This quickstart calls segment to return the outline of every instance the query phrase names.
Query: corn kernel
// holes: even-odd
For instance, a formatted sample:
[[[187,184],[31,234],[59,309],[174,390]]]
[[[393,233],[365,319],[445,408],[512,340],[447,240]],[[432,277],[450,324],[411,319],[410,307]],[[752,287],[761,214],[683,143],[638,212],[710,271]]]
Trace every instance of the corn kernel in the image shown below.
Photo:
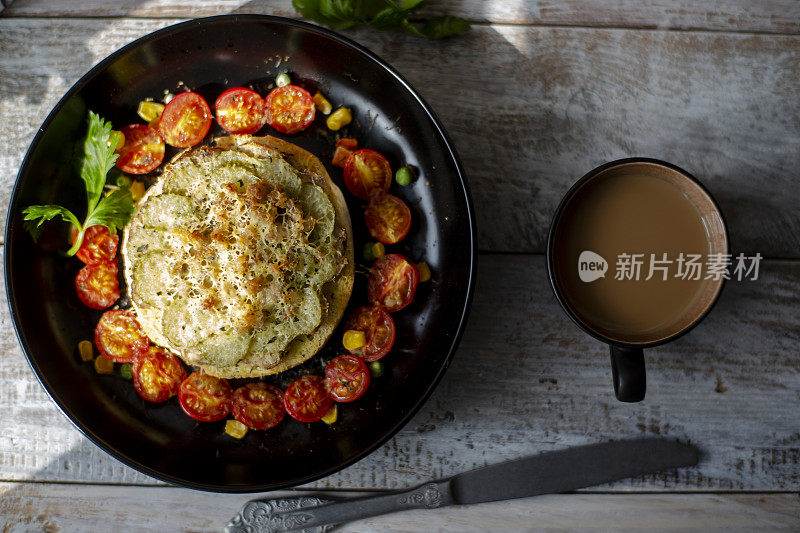
[[[125,135],[120,131],[116,130],[112,130],[111,134],[109,138],[108,145],[112,146],[113,144],[115,152],[119,151],[124,146],[125,142]]]
[[[114,362],[101,355],[100,355],[94,360],[94,364],[96,372],[100,374],[112,374],[114,369]]]
[[[431,271],[429,265],[425,262],[421,262],[416,264],[417,269],[419,272],[419,282],[425,283],[431,279]]]
[[[352,120],[352,114],[350,109],[342,107],[338,109],[329,116],[326,121],[327,127],[331,130],[336,131],[349,124]]]
[[[93,347],[91,342],[87,340],[83,340],[78,343],[78,348],[80,355],[82,361],[87,362],[92,361],[94,357]]]
[[[357,350],[363,347],[366,343],[366,339],[365,335],[363,331],[355,330],[349,330],[344,332],[343,339],[343,345],[348,351],[352,351]]]
[[[149,123],[159,118],[164,110],[165,105],[157,102],[149,101],[141,101],[138,106],[137,113],[144,121]]]
[[[134,180],[130,187],[131,196],[134,202],[138,201],[144,194],[145,190],[144,185],[142,182]]]
[[[227,420],[225,426],[225,433],[230,436],[237,439],[242,439],[246,434],[248,430],[247,426],[240,422],[236,420]]]
[[[313,96],[313,100],[318,111],[319,111],[325,115],[329,115],[332,110],[332,106],[328,100],[319,92],[318,92]]]
[[[336,422],[338,417],[338,409],[337,404],[333,404],[329,411],[320,419],[325,423],[330,425]]]

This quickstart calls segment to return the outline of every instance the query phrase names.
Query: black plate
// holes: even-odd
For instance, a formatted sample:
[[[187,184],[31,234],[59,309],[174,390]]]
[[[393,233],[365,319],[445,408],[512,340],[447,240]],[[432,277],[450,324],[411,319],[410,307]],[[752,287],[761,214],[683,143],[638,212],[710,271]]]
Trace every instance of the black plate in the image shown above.
[[[433,112],[403,78],[378,57],[352,41],[317,26],[275,17],[234,15],[195,20],[168,27],[133,42],[105,59],[77,82],[52,111],[37,134],[20,169],[9,208],[5,250],[8,301],[21,346],[43,386],[70,420],[93,442],[124,463],[153,477],[198,489],[235,492],[265,491],[309,482],[339,470],[364,457],[396,433],[423,404],[447,368],[463,330],[473,290],[475,261],[474,222],[468,189],[456,152]],[[294,83],[326,93],[333,104],[353,107],[355,120],[349,131],[362,145],[384,153],[394,168],[407,163],[419,168],[422,176],[413,186],[391,189],[411,205],[414,222],[408,238],[389,249],[430,263],[434,281],[420,286],[413,305],[394,315],[399,333],[394,350],[384,360],[386,372],[357,403],[341,404],[339,421],[331,426],[322,423],[304,424],[288,419],[270,432],[251,432],[240,442],[222,434],[225,422],[198,424],[182,413],[175,398],[158,406],[139,399],[130,383],[118,375],[102,376],[77,356],[77,342],[90,338],[100,314],[79,304],[72,282],[81,262],[61,257],[56,251],[66,243],[65,225],[52,223],[37,245],[23,229],[21,210],[31,204],[59,203],[85,213],[83,185],[74,170],[73,146],[85,133],[87,108],[95,111],[118,127],[140,121],[136,115],[137,102],[147,97],[159,97],[166,88],[176,92],[180,82],[202,94],[211,104],[226,87],[250,84],[264,95],[276,73],[288,68]],[[346,193],[356,234],[357,278],[350,307],[365,304],[366,266],[358,257],[367,237],[362,217],[363,203]],[[330,162],[332,141],[320,118],[311,130],[287,138]],[[321,373],[325,363],[339,351],[341,332],[337,330],[325,350],[297,369],[269,381],[284,386],[300,373]],[[341,170],[328,164],[333,180],[342,186]]]

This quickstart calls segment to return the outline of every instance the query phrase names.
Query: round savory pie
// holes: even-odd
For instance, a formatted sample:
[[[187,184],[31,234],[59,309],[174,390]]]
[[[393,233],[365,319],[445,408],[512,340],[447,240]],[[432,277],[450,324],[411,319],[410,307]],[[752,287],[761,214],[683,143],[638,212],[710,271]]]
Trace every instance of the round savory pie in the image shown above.
[[[187,150],[173,160],[139,203],[131,223],[125,228],[123,246],[125,276],[133,305],[143,329],[153,342],[174,351],[186,362],[218,377],[256,377],[280,372],[297,365],[314,355],[330,336],[342,316],[352,290],[354,268],[352,231],[348,211],[340,189],[334,185],[320,161],[304,149],[276,138],[235,135],[216,139],[216,146]]]

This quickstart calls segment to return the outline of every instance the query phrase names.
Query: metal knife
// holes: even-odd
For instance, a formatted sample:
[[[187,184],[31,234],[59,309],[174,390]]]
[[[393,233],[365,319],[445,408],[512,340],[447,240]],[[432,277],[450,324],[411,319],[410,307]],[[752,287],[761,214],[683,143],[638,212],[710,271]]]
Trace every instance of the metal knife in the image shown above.
[[[694,446],[664,439],[646,438],[590,445],[542,454],[473,470],[441,481],[427,483],[409,490],[386,493],[380,495],[348,500],[337,500],[308,496],[249,501],[225,528],[227,533],[282,532],[296,531],[315,533],[328,531],[338,524],[392,512],[496,501],[569,491],[665,470],[696,465],[700,457],[699,451]]]

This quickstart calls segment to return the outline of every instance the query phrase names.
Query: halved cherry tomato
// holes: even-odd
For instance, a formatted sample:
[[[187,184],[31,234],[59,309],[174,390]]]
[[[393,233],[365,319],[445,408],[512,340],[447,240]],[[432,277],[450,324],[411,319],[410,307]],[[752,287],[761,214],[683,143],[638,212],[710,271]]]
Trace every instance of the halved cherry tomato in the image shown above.
[[[258,131],[265,123],[264,107],[265,103],[259,94],[249,89],[242,87],[234,87],[223,92],[217,99],[215,103],[216,118],[221,127],[232,134],[252,134]]]
[[[382,358],[390,351],[395,339],[395,325],[391,316],[383,307],[373,306],[355,309],[346,322],[344,330],[356,330],[364,332],[366,339],[366,343],[361,349],[360,357],[368,362],[376,361]]]
[[[370,380],[370,372],[363,359],[347,353],[337,357],[330,361],[326,367],[325,387],[330,397],[339,402],[351,402],[361,397],[367,390]]]
[[[283,402],[283,392],[278,388],[263,382],[253,382],[239,388],[233,393],[232,404],[232,410],[234,418],[251,429],[258,430],[269,429],[279,424],[284,418],[286,413]]]
[[[110,360],[120,363],[132,362],[136,354],[147,347],[150,341],[143,331],[134,314],[128,310],[113,310],[104,312],[95,329],[95,343],[99,351]]]
[[[103,262],[112,261],[116,255],[119,239],[118,235],[111,235],[107,227],[99,225],[89,227],[85,230],[82,244],[75,256],[86,264],[91,265]],[[73,245],[77,236],[77,231],[73,238]]]
[[[131,124],[121,129],[125,139],[125,144],[116,152],[120,155],[114,164],[123,171],[132,174],[144,174],[150,172],[160,165],[164,158],[165,152],[164,140],[154,128],[141,124]]]
[[[163,402],[178,393],[181,383],[186,377],[186,371],[178,358],[168,351],[160,347],[154,346],[149,346],[137,353],[133,361],[132,370],[134,387],[140,397],[149,402],[156,403]]]
[[[77,274],[75,280],[77,295],[83,304],[93,309],[104,309],[111,306],[120,296],[117,275],[117,265],[115,261],[108,261],[84,266]]]
[[[346,160],[357,148],[357,140],[352,138],[344,138],[337,141],[335,151],[332,160],[332,164],[343,168]]]
[[[344,166],[344,181],[349,191],[355,196],[361,199],[367,199],[374,193],[380,191],[388,191],[392,178],[391,167],[385,157],[378,152],[368,149],[361,149],[353,152],[346,160]]]
[[[205,99],[197,93],[191,92],[185,92],[177,95],[166,105],[159,122],[159,132],[168,145],[181,148],[188,148],[200,142],[208,132],[212,121],[212,113]]]
[[[197,371],[185,379],[180,385],[178,393],[180,406],[187,415],[196,420],[203,422],[217,421],[226,417],[231,411],[231,402],[233,391],[225,379],[219,378]]]
[[[328,411],[334,402],[328,395],[325,389],[323,378],[318,376],[306,375],[294,381],[287,389],[284,395],[284,406],[289,415],[301,422],[312,422],[320,420]]]
[[[419,273],[416,267],[403,256],[398,254],[389,254],[378,260],[372,265],[368,281],[367,293],[369,301],[375,305],[383,306],[387,311],[394,312],[404,308],[411,303],[419,280]]]
[[[315,106],[311,95],[303,88],[293,85],[286,85],[272,90],[266,98],[265,111],[267,123],[279,132],[290,134],[304,130],[313,122],[315,115]]]
[[[365,218],[367,227],[371,236],[377,240],[386,244],[393,244],[398,242],[406,236],[411,225],[411,214],[410,210],[403,200],[391,194],[379,192],[371,196],[365,212]]]

